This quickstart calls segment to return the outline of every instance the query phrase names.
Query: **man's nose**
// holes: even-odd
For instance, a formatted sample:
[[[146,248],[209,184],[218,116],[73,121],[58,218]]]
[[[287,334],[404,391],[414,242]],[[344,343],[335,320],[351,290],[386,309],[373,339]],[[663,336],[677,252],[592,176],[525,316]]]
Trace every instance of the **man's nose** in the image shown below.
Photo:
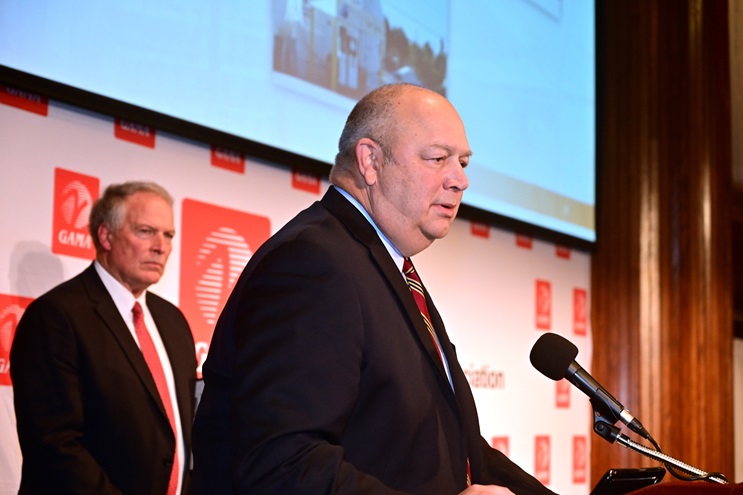
[[[164,233],[159,233],[153,237],[153,241],[151,247],[152,251],[156,252],[158,254],[162,254],[166,252],[169,246],[170,241],[166,237]]]
[[[464,168],[461,164],[457,163],[457,164],[453,166],[450,174],[448,175],[447,180],[444,185],[447,189],[452,188],[456,189],[460,191],[464,191],[469,185],[469,181]]]

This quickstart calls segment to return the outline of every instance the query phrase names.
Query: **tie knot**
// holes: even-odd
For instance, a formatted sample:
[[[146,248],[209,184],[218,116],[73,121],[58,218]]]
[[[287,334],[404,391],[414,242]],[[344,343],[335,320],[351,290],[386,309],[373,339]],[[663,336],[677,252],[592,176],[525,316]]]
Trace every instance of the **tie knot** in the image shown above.
[[[404,274],[407,275],[415,272],[415,269],[410,258],[405,257],[407,258],[404,258],[403,269]]]
[[[421,282],[420,278],[412,262],[409,258],[405,258],[403,265],[403,272],[406,278],[409,282],[414,281],[420,284]]]
[[[142,308],[139,302],[135,301],[132,311],[134,317],[137,318],[141,317],[143,312]]]

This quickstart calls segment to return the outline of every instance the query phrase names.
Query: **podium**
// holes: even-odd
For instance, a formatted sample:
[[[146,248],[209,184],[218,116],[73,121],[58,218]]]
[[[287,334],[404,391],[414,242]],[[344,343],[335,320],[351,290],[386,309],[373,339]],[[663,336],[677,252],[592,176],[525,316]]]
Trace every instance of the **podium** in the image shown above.
[[[743,484],[730,484],[726,485],[704,482],[700,481],[692,482],[673,481],[648,486],[631,492],[631,495],[743,495]]]

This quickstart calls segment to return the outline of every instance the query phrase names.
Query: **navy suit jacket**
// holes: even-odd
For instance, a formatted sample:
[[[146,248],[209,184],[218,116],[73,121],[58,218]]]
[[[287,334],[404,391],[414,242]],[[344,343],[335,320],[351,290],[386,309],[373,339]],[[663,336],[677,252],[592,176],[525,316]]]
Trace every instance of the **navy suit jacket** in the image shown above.
[[[191,494],[412,494],[457,494],[466,487],[467,459],[471,462],[473,483],[507,485],[517,494],[548,494],[552,493],[499,452],[490,448],[480,435],[474,400],[438,312],[426,293],[430,314],[451,370],[454,393],[408,286],[371,224],[332,186],[323,199],[299,214],[255,252],[220,316],[203,371],[205,387],[194,425],[194,468]]]
[[[131,494],[166,494],[175,446],[175,437],[144,357],[92,264],[85,271],[41,296],[29,305],[18,325],[10,354],[17,427],[23,458],[20,494],[82,493]],[[184,430],[187,474],[190,461],[190,428],[193,416],[196,361],[192,334],[184,316],[176,306],[151,293],[146,293],[147,304],[160,333],[172,366],[182,426]]]

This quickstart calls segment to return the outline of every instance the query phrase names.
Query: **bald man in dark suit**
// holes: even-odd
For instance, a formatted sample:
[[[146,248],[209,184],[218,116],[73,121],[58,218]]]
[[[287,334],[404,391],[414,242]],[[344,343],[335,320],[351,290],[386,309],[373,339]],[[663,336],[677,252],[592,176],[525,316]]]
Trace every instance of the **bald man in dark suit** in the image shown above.
[[[362,495],[553,494],[546,488],[482,439],[473,396],[436,308],[419,280],[413,281],[411,258],[448,233],[468,183],[464,170],[471,154],[462,122],[450,103],[438,94],[413,85],[391,85],[380,88],[361,100],[350,114],[341,138],[329,189],[324,198],[296,216],[257,251],[246,267],[219,319],[203,371],[205,387],[194,425],[194,465],[192,495],[210,494],[291,495],[348,494]]]

